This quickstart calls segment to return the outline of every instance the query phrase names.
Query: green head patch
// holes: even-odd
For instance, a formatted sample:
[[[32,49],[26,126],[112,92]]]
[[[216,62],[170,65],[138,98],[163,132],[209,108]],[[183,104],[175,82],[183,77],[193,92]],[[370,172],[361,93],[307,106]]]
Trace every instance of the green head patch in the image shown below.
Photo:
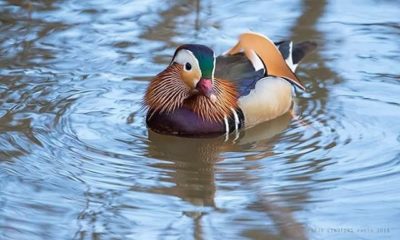
[[[197,44],[187,44],[180,46],[176,51],[174,57],[175,59],[175,56],[179,50],[184,49],[191,51],[198,61],[200,69],[202,73],[202,78],[212,79],[215,66],[214,65],[215,57],[214,59],[214,54],[213,50],[206,46]]]

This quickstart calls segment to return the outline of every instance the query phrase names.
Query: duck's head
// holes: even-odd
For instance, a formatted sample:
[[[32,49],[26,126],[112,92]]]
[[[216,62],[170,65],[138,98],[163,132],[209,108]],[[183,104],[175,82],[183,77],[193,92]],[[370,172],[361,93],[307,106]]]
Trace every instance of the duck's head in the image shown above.
[[[203,95],[210,98],[211,100],[215,100],[215,96],[213,90],[213,86],[215,63],[215,56],[213,50],[208,47],[203,45],[193,44],[186,44],[177,48],[170,64],[170,66],[176,64],[181,68],[180,73],[180,77],[182,82],[188,87],[189,87],[192,94],[198,94]]]
[[[203,96],[207,98],[212,102],[216,101],[214,82],[215,56],[213,50],[203,45],[193,44],[186,44],[177,48],[169,65],[165,70],[160,73],[153,79],[148,88],[145,97],[146,104],[153,110],[166,111],[171,111],[182,105],[185,100],[197,96]]]

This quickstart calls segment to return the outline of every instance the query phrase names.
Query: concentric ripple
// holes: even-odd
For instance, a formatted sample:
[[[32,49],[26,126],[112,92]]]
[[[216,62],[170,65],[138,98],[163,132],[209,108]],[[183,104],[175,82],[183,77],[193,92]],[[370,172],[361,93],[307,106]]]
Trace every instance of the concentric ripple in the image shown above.
[[[265,2],[237,1],[221,3],[212,1],[187,2],[121,1],[108,0],[100,2],[88,1],[0,2],[0,239],[213,239],[222,237],[228,239],[393,239],[400,234],[398,219],[400,196],[397,185],[400,181],[400,126],[398,122],[400,115],[398,56],[398,14],[391,2],[380,3],[386,14],[377,13],[374,4],[328,1],[293,1]],[[292,38],[296,40],[314,39],[320,46],[299,68],[298,75],[307,86],[307,92],[297,92],[293,111],[269,122],[227,137],[194,139],[160,135],[146,129],[142,97],[151,78],[168,64],[176,46],[185,42],[207,43],[220,54],[234,43],[238,34],[249,29],[262,32],[277,40]],[[260,16],[260,9],[268,9],[268,14]]]

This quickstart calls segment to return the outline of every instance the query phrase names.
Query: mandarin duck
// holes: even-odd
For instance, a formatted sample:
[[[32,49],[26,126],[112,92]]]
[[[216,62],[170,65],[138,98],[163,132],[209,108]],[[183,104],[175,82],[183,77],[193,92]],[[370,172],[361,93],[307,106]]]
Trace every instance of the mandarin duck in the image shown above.
[[[164,134],[196,137],[228,134],[243,128],[248,128],[283,115],[290,110],[293,104],[293,86],[305,90],[304,86],[294,73],[299,62],[308,53],[316,48],[316,44],[310,41],[294,44],[290,41],[273,42],[262,34],[251,32],[240,35],[238,43],[225,53],[220,56],[216,57],[213,50],[206,46],[195,44],[186,44],[177,48],[168,67],[160,73],[150,82],[144,97],[144,103],[148,110],[146,118],[147,127],[158,133]]]

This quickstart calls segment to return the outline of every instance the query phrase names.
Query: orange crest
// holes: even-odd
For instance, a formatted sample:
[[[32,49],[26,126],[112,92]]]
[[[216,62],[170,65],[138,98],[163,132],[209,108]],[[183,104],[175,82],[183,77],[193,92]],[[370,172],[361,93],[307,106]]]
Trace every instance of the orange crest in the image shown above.
[[[304,86],[287,64],[279,50],[271,40],[265,36],[257,33],[245,33],[239,36],[239,42],[232,48],[226,53],[231,54],[235,54],[243,51],[249,59],[252,59],[255,53],[262,61],[267,69],[268,75],[270,75],[284,78],[291,82],[303,90],[305,90]]]

